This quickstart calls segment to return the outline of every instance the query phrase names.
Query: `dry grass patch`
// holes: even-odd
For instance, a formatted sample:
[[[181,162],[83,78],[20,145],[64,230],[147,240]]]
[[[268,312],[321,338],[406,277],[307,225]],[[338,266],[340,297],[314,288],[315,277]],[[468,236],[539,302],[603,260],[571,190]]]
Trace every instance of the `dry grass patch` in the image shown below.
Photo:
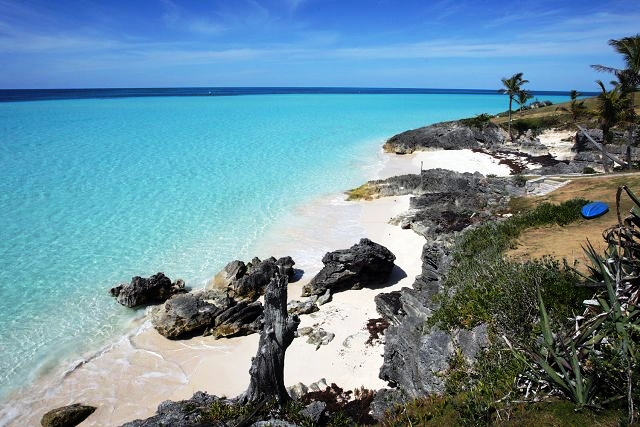
[[[560,259],[566,258],[569,264],[578,261],[578,267],[585,265],[586,261],[582,247],[588,239],[599,251],[606,246],[602,236],[603,230],[617,223],[615,197],[618,186],[625,185],[635,191],[640,191],[640,174],[636,173],[574,178],[569,184],[545,196],[515,199],[511,207],[513,212],[535,207],[543,202],[559,203],[579,197],[590,200],[607,202],[611,210],[601,217],[590,220],[581,219],[577,222],[564,226],[553,226],[531,229],[523,232],[517,242],[517,248],[507,251],[506,255],[511,258],[525,260],[529,259],[540,258],[545,255],[551,255]],[[624,218],[632,205],[631,201],[623,195],[621,206],[621,213]]]

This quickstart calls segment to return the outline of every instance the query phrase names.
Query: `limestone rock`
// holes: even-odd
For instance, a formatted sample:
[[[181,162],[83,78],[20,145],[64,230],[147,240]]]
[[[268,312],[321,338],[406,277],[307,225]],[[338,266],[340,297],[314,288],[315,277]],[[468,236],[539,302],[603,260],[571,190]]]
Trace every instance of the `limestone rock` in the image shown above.
[[[227,403],[225,399],[210,395],[204,392],[198,391],[190,399],[177,402],[169,401],[162,402],[158,407],[155,415],[144,420],[140,419],[125,423],[120,427],[156,427],[160,426],[183,427],[192,427],[201,423],[201,417],[202,413],[207,411],[214,403],[218,402]]]
[[[287,303],[287,312],[290,314],[300,315],[313,313],[319,310],[317,305],[312,299],[308,299],[304,301],[293,300]]]
[[[234,305],[235,301],[227,295],[225,290],[206,290],[174,296],[161,306],[155,308],[151,313],[151,320],[154,327],[159,333],[168,338],[177,338],[183,335],[195,333],[213,325],[217,317]]]
[[[261,323],[263,311],[263,305],[259,302],[251,302],[244,300],[230,307],[219,315],[215,320],[214,324],[204,332],[204,335],[212,335],[216,338],[228,337],[246,335],[259,332],[262,327]]]
[[[315,345],[317,350],[323,345],[328,345],[335,337],[335,333],[325,331],[323,328],[319,328],[315,329],[311,327],[304,327],[299,330],[298,333],[301,336],[307,336],[307,343],[310,344]]]
[[[350,248],[327,253],[322,260],[324,267],[309,283],[303,287],[302,296],[319,295],[324,294],[329,288],[332,293],[343,290],[356,289],[384,284],[388,279],[394,267],[395,255],[385,247],[363,237],[360,242]]]
[[[293,267],[295,263],[291,257],[287,256],[276,260],[273,256],[263,261],[257,258],[246,264],[242,261],[238,260],[233,261],[225,266],[221,271],[217,273],[213,280],[207,285],[206,289],[228,289],[230,296],[237,300],[244,299],[255,300],[264,293],[264,289],[271,279],[278,273],[286,275],[290,278],[293,277],[295,272]]]
[[[432,149],[436,148],[448,150],[470,149],[488,145],[503,145],[507,139],[506,132],[492,123],[481,129],[467,126],[458,121],[439,123],[401,133],[390,138],[384,145],[386,151],[398,154],[409,154],[416,150]]]
[[[327,406],[325,402],[320,401],[316,401],[311,403],[302,410],[300,411],[300,415],[306,418],[310,421],[315,425],[318,424]]]
[[[440,243],[424,245],[422,256],[422,274],[417,277],[412,289],[404,288],[398,292],[377,295],[375,300],[378,312],[392,324],[385,332],[384,362],[380,372],[380,378],[402,391],[403,396],[414,398],[430,394],[441,394],[444,390],[444,373],[448,368],[449,360],[459,349],[467,360],[472,361],[480,349],[488,346],[486,325],[481,325],[470,331],[455,331],[451,333],[434,328],[426,328],[425,324],[436,306],[432,298],[442,290],[442,284],[451,265],[450,244]]]
[[[144,278],[137,276],[133,277],[129,284],[122,284],[110,289],[111,296],[115,297],[119,303],[130,308],[146,304],[161,303],[169,299],[172,295],[186,292],[184,281],[180,279],[173,283],[164,273],[160,272],[148,278]]]
[[[244,276],[247,270],[246,264],[242,261],[238,260],[234,260],[228,264],[219,272],[215,275],[213,281],[207,285],[207,289],[226,289],[235,280],[237,280]]]
[[[76,426],[82,422],[94,412],[98,408],[92,406],[76,403],[74,404],[54,409],[44,414],[41,420],[41,425],[44,427],[72,427]]]

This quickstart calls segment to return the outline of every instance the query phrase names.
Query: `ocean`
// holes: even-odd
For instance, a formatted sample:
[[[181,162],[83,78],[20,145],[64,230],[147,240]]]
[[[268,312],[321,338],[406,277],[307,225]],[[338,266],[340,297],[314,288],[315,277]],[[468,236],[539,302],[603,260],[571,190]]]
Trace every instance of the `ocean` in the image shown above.
[[[399,132],[440,121],[503,111],[508,107],[507,97],[491,91],[458,91],[410,89],[226,88],[190,88],[182,89],[133,89],[0,91],[0,325],[0,402],[17,390],[122,336],[144,313],[119,306],[108,294],[109,287],[129,282],[133,276],[148,276],[161,270],[172,279],[183,278],[191,288],[201,287],[230,260],[288,255],[275,253],[252,253],[266,235],[298,208],[326,196],[337,195],[372,178],[381,167],[380,147],[386,139]],[[566,93],[541,93],[537,98],[559,102],[569,99]]]

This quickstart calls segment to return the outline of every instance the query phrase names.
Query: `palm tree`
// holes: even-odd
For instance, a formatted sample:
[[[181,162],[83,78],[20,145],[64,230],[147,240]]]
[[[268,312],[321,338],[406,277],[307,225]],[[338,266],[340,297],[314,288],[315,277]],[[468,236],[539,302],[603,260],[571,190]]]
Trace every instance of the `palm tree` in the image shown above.
[[[585,113],[587,109],[583,100],[578,101],[578,98],[583,95],[574,89],[570,91],[570,103],[568,108],[563,106],[557,107],[556,110],[564,111],[570,113],[572,117],[572,122],[576,123],[579,117]]]
[[[520,90],[517,95],[516,101],[519,105],[520,106],[519,111],[523,112],[522,111],[525,106],[525,105],[529,99],[533,98],[533,96],[530,91],[524,90]]]
[[[635,112],[634,95],[640,85],[640,33],[633,36],[620,39],[609,39],[608,44],[614,48],[617,52],[623,56],[625,68],[621,69],[600,65],[590,66],[598,71],[613,73],[618,80],[622,96],[628,98],[626,115],[628,127],[628,143],[630,146],[633,142],[633,134],[636,127],[637,116]]]
[[[601,92],[597,98],[597,106],[596,113],[600,123],[601,129],[603,133],[603,145],[602,143],[603,152],[606,150],[606,145],[612,142],[613,135],[610,129],[626,119],[628,111],[629,98],[624,93],[620,84],[616,82],[611,82],[615,86],[609,91],[607,91],[602,81],[598,80],[595,82],[600,86]],[[608,172],[608,161],[603,153],[603,163],[606,172]]]
[[[523,74],[524,73],[520,72],[513,75],[509,78],[501,78],[504,87],[498,91],[509,96],[509,122],[508,126],[509,132],[510,137],[512,137],[511,133],[512,113],[512,104],[513,102],[521,91],[521,86],[529,81],[522,78]]]
[[[607,43],[623,56],[623,60],[625,65],[625,69],[618,69],[611,67],[600,65],[590,66],[598,71],[613,73],[623,86],[622,88],[624,92],[635,92],[640,84],[640,34],[636,34],[635,36],[627,37],[620,39],[610,39]]]

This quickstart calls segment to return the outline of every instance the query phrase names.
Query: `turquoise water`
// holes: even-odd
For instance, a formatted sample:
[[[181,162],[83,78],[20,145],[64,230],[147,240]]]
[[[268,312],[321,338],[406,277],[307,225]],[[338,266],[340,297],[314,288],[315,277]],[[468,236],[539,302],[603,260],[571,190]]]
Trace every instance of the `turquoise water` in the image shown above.
[[[189,286],[200,287],[230,260],[281,254],[251,254],[247,250],[286,212],[321,195],[336,193],[360,184],[375,170],[380,144],[393,134],[433,122],[505,110],[508,99],[498,95],[420,94],[358,95],[351,94],[301,94],[224,97],[172,97],[89,99],[0,103],[0,325],[0,397],[58,366],[95,349],[123,333],[141,312],[123,308],[107,295],[110,287],[136,275],[147,276],[161,270],[173,279],[183,278]],[[566,98],[544,97],[556,102]]]

